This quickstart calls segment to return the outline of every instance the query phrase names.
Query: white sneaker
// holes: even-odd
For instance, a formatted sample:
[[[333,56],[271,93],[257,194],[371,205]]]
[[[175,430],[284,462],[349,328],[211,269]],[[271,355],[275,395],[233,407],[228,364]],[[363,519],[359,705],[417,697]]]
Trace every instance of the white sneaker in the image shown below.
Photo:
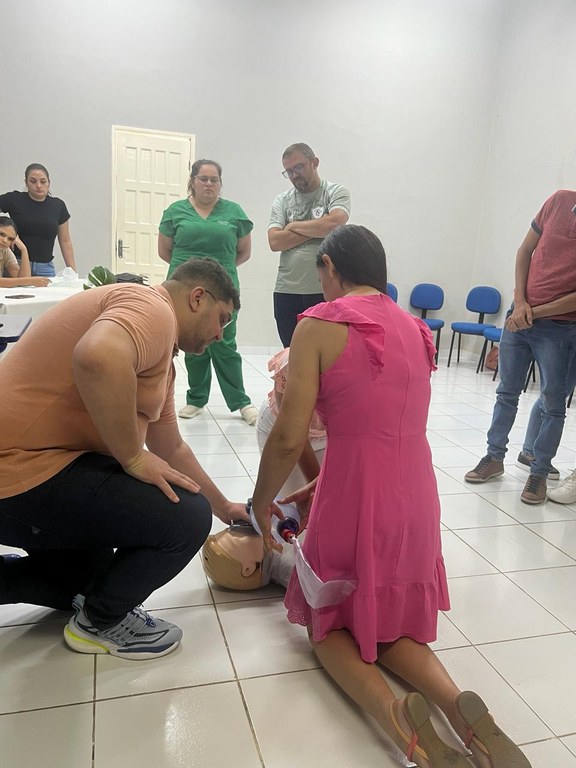
[[[192,405],[187,405],[178,411],[178,416],[181,418],[191,419],[203,413],[205,408]]]
[[[568,477],[555,488],[548,491],[548,498],[554,502],[564,504],[572,504],[576,502],[576,470],[574,470]]]
[[[250,404],[240,409],[240,413],[245,422],[252,427],[256,424],[258,416],[258,409],[254,405]]]

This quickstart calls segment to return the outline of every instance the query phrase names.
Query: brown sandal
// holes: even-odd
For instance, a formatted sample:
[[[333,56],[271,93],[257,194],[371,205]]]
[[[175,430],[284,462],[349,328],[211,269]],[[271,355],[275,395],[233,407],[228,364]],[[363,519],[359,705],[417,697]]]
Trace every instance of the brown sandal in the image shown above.
[[[400,703],[405,717],[413,731],[411,735],[407,734],[394,713],[394,701],[390,706],[390,717],[399,738],[395,742],[401,749],[407,758],[423,768],[470,768],[470,764],[463,755],[441,740],[434,729],[430,719],[430,712],[427,702],[420,693],[410,693]]]
[[[457,709],[468,730],[465,740],[465,746],[475,752],[482,754],[490,761],[491,768],[531,768],[531,764],[523,753],[495,723],[482,699],[475,693],[471,691],[464,691],[457,698]]]

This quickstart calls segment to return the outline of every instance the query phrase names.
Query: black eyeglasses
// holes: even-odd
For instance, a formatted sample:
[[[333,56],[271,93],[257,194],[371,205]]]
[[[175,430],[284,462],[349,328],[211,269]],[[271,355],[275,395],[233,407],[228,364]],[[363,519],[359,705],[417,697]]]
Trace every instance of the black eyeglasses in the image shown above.
[[[205,293],[209,295],[221,308],[224,316],[220,315],[220,326],[222,330],[231,324],[233,318],[231,314],[221,305],[220,301],[216,298],[212,292],[205,288]]]
[[[308,160],[303,163],[299,163],[295,165],[291,168],[289,168],[283,171],[282,174],[286,179],[291,178],[295,175],[300,175],[304,170],[307,164],[309,164],[312,160]]]

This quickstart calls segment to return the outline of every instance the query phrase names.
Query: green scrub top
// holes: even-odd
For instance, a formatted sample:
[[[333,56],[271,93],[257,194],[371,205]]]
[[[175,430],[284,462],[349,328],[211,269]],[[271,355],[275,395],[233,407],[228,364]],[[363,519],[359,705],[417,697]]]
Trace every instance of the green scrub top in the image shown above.
[[[236,287],[239,288],[236,264],[238,240],[251,232],[253,225],[241,207],[235,202],[220,198],[206,219],[199,215],[187,199],[175,202],[164,211],[159,227],[160,232],[173,240],[172,256],[168,272],[168,278],[178,266],[191,258],[213,258],[223,266],[232,279]]]

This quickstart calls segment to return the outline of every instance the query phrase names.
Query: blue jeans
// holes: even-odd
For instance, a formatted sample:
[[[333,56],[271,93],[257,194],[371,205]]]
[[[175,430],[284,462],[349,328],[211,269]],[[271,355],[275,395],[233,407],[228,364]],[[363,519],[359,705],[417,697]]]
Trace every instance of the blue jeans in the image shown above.
[[[504,460],[509,433],[515,421],[519,397],[523,389],[532,358],[536,360],[540,372],[541,384],[541,425],[533,444],[534,461],[531,466],[531,474],[546,476],[552,469],[551,460],[555,455],[563,432],[568,374],[576,346],[576,323],[544,319],[536,320],[531,328],[513,333],[504,329],[502,335],[499,354],[499,370],[500,378],[491,426],[488,432],[488,454],[498,460]]]
[[[532,407],[522,449],[523,453],[529,457],[533,457],[534,443],[541,429],[543,415],[542,410],[542,400],[540,396]],[[572,362],[568,370],[567,379],[567,386],[564,398],[568,399],[572,391],[576,385],[576,355],[572,358]]]
[[[51,261],[46,263],[36,262],[30,262],[31,268],[31,275],[34,276],[50,277],[54,277],[56,273],[55,270],[54,263],[55,262]]]

